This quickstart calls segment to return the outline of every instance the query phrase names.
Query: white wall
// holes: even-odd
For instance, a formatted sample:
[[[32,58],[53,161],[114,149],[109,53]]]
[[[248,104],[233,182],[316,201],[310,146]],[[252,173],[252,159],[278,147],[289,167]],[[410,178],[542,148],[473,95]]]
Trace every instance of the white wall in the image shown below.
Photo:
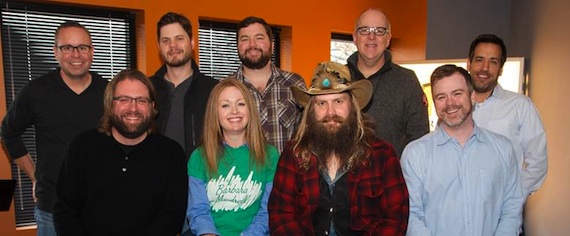
[[[570,26],[570,2],[566,0],[523,0],[519,1],[513,0],[511,42],[520,53],[527,53],[530,60],[530,96],[540,112],[546,129],[548,143],[549,169],[546,181],[541,189],[534,195],[529,198],[526,209],[526,218],[525,225],[529,236],[557,236],[570,235],[570,101],[568,95],[570,88],[570,74],[567,70],[570,66]]]

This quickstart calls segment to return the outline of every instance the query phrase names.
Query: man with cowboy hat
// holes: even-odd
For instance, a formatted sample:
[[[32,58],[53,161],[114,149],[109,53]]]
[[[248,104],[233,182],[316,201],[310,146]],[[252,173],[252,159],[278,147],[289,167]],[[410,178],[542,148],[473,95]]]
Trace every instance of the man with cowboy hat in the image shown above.
[[[305,108],[297,131],[281,155],[274,179],[274,184],[268,205],[271,235],[404,235],[407,227],[408,215],[408,193],[397,156],[392,146],[387,142],[376,137],[369,118],[360,111],[370,101],[372,86],[368,80],[351,81],[350,72],[346,66],[332,62],[319,63],[315,70],[310,87],[307,91],[297,87],[291,87],[295,100]]]

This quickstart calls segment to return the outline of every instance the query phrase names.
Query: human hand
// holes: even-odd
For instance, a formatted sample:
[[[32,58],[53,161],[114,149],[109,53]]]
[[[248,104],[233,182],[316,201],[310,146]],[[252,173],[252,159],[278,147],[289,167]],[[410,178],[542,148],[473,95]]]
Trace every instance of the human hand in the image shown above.
[[[36,185],[36,181],[33,181],[32,184],[33,185],[32,188],[32,195],[34,203],[37,203],[38,200],[35,193]]]

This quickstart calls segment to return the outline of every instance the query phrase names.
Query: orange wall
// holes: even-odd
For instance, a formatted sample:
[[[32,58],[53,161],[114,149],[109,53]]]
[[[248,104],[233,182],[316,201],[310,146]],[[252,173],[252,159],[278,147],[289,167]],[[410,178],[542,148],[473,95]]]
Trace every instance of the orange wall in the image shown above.
[[[330,58],[330,32],[338,32],[351,33],[357,16],[368,7],[377,7],[385,9],[392,22],[395,41],[395,60],[420,60],[425,59],[425,55],[427,0],[407,0],[396,1],[368,0],[358,0],[352,1],[330,0],[326,1],[320,0],[305,1],[295,0],[274,0],[270,1],[248,0],[211,0],[203,1],[191,0],[187,1],[169,0],[153,1],[149,0],[135,1],[125,0],[121,1],[101,0],[60,0],[55,2],[68,2],[106,7],[111,6],[121,8],[140,10],[144,20],[141,31],[147,37],[139,38],[139,42],[146,46],[139,49],[139,54],[146,56],[140,59],[138,68],[149,74],[153,73],[161,64],[156,44],[156,23],[163,14],[169,11],[179,12],[190,18],[193,23],[195,36],[197,33],[197,23],[199,18],[217,19],[238,22],[245,17],[251,15],[262,17],[271,24],[287,27],[291,27],[291,47],[290,58],[283,58],[284,64],[284,69],[291,70],[300,74],[306,79],[312,75],[312,71],[317,63]]]
[[[161,16],[168,11],[172,11],[184,14],[193,22],[194,30],[194,35],[198,35],[197,24],[199,18],[216,19],[237,22],[247,16],[253,15],[264,18],[268,23],[291,28],[284,32],[285,39],[282,56],[282,68],[300,73],[307,81],[311,75],[315,65],[321,61],[330,60],[330,36],[332,32],[351,33],[353,29],[356,17],[364,10],[370,7],[378,7],[384,9],[391,20],[393,33],[392,48],[395,60],[425,60],[425,50],[427,18],[427,0],[402,0],[398,1],[384,0],[303,0],[239,0],[190,0],[184,1],[170,0],[59,0],[50,2],[85,5],[97,7],[108,7],[134,10],[138,12],[137,23],[137,45],[138,63],[137,68],[149,75],[154,73],[162,64],[158,55],[156,36],[156,23]],[[0,212],[0,235],[35,235],[35,230],[15,230],[13,205],[10,212]],[[9,163],[4,153],[0,151],[0,178],[11,178]],[[4,76],[0,76],[0,117],[5,116]],[[0,67],[0,75],[3,75],[2,67]]]

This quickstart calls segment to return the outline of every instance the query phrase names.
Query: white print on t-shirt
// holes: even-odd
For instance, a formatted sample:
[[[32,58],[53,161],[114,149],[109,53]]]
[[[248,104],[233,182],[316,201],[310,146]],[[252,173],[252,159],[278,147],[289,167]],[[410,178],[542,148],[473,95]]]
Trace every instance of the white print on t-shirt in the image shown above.
[[[226,177],[220,176],[215,179],[211,179],[208,183],[206,188],[212,211],[236,211],[244,209],[252,205],[261,194],[262,190],[262,183],[252,180],[253,175],[253,171],[250,171],[249,176],[243,181],[240,175],[234,175],[235,167],[234,165],[228,173]]]

